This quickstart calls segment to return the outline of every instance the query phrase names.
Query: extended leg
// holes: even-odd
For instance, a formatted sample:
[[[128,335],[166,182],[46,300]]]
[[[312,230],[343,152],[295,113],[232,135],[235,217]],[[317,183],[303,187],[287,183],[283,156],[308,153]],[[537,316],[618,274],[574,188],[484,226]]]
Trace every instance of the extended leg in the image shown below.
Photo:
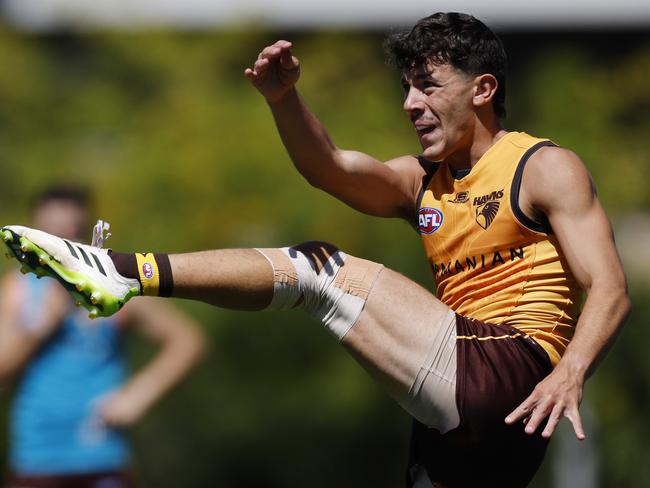
[[[432,295],[414,282],[376,263],[346,255],[330,244],[313,242],[285,249],[251,249],[210,251],[177,255],[127,254],[110,253],[92,246],[69,242],[33,229],[11,227],[3,230],[3,238],[14,255],[23,262],[25,270],[53,276],[66,286],[79,301],[96,314],[110,315],[139,290],[153,292],[159,289],[178,297],[202,301],[222,307],[247,310],[300,308],[314,316],[337,337],[351,354],[417,419],[443,432],[458,425],[458,413],[455,402],[456,360],[455,347],[455,315]]]
[[[341,253],[335,246],[320,242],[309,242],[288,249],[224,250],[169,256],[174,278],[174,296],[204,301],[222,307],[250,310],[257,310],[270,307],[285,309],[300,308],[317,317],[341,342],[351,355],[411,413],[425,423],[445,431],[458,425],[458,415],[455,403],[456,359],[455,330],[455,315],[429,292],[407,278],[378,264]]]

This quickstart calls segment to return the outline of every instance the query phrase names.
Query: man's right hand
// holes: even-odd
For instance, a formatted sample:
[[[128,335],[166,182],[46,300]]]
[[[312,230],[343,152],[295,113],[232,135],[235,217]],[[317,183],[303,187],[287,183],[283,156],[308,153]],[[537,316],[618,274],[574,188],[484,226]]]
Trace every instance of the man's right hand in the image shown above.
[[[244,74],[265,98],[270,103],[279,101],[286,93],[290,91],[298,80],[300,75],[300,71],[299,60],[291,54],[292,43],[284,40],[280,40],[272,45],[265,47],[260,53],[252,68],[247,68]]]

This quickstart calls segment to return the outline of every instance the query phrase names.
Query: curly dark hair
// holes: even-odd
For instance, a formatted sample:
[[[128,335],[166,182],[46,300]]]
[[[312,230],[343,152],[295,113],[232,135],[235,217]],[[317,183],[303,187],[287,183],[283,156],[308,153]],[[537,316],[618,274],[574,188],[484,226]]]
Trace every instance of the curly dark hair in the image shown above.
[[[450,12],[448,13],[437,13],[419,20],[411,30],[394,33],[388,36],[384,42],[389,63],[401,70],[406,70],[425,63],[448,64],[470,75],[476,75],[487,73],[494,75],[499,84],[493,100],[493,106],[497,117],[506,117],[505,104],[507,58],[502,42],[483,22],[468,14]]]

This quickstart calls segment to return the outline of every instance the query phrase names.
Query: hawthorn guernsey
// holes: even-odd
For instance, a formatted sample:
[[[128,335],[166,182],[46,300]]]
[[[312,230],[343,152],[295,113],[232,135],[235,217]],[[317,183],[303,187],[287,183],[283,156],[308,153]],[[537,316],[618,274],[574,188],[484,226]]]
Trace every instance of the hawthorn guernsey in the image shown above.
[[[567,265],[559,245],[546,222],[533,222],[519,209],[518,200],[522,171],[529,157],[542,147],[554,145],[550,141],[536,138],[522,132],[510,132],[496,142],[464,177],[456,180],[446,164],[436,166],[419,204],[419,227],[431,269],[436,277],[438,298],[459,314],[493,324],[515,327],[531,336],[546,350],[553,364],[557,364],[573,334],[580,303],[580,289]]]

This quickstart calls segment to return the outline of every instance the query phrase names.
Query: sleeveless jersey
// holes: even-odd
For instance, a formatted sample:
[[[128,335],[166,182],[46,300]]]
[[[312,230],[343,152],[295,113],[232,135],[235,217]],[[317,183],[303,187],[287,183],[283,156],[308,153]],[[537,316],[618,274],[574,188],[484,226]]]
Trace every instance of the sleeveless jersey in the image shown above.
[[[418,226],[430,266],[436,281],[438,298],[458,314],[494,324],[511,326],[529,335],[545,349],[553,364],[557,364],[573,334],[580,307],[581,289],[570,270],[560,247],[547,222],[538,223],[528,218],[518,206],[519,192],[524,166],[531,155],[541,147],[555,145],[549,141],[518,132],[509,132],[490,147],[464,177],[456,180],[445,163],[438,164],[422,192],[418,205]]]
[[[128,464],[130,455],[126,441],[119,431],[107,428],[99,421],[98,408],[103,396],[121,386],[126,378],[118,322],[113,318],[90,321],[82,310],[78,310],[71,314],[33,357],[23,372],[12,404],[10,434],[10,462],[14,473],[29,475],[60,475],[124,469]],[[28,326],[40,304],[49,280],[40,281],[30,275],[27,279],[27,294],[23,311],[23,321]]]

